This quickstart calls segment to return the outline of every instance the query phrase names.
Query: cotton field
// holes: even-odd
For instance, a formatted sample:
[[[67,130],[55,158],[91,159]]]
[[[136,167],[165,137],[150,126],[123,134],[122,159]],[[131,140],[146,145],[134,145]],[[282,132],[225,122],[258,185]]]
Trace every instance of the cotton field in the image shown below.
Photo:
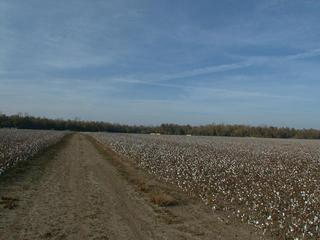
[[[7,169],[16,164],[17,162],[29,159],[30,158],[40,151],[57,142],[65,135],[65,132],[53,131],[28,130],[6,129],[0,129],[0,175]]]
[[[243,221],[274,234],[279,239],[320,239],[320,233],[320,145],[320,141],[304,140],[287,140],[244,138],[203,137],[137,135],[102,133],[93,134],[97,140],[110,146],[113,150],[134,160],[137,165],[158,177],[164,180],[175,184],[185,191],[197,195],[214,210],[224,210],[229,213],[231,217],[236,216]]]

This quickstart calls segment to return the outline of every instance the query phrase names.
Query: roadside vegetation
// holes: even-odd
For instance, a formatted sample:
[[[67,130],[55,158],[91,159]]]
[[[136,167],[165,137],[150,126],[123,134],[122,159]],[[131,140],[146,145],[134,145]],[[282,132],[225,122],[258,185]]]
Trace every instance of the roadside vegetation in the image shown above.
[[[28,130],[4,129],[0,129],[0,176],[6,171],[19,163],[30,159],[39,153],[45,150],[49,147],[59,142],[68,132],[56,131],[50,131]]]

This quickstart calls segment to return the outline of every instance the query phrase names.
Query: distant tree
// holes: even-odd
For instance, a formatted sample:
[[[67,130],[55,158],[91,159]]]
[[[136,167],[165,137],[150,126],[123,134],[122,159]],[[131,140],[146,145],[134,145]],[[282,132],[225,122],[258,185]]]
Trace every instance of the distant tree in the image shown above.
[[[27,114],[23,114],[19,113],[15,115],[8,116],[0,113],[0,128],[11,128],[34,129],[42,129],[63,130],[95,132],[100,131],[131,133],[147,133],[158,132],[164,134],[183,135],[190,134],[195,135],[218,136],[247,137],[288,138],[315,139],[320,139],[320,130],[312,129],[298,129],[283,127],[281,128],[265,126],[259,126],[257,127],[242,125],[211,124],[198,126],[171,124],[166,123],[159,126],[136,126],[124,125],[113,123],[93,121],[82,121],[77,118],[73,120],[53,119],[34,117]]]

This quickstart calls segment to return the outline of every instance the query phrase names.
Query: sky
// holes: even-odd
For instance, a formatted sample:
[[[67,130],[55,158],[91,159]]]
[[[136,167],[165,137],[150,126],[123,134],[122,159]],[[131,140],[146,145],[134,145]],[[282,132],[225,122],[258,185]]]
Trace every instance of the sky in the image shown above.
[[[83,120],[99,120],[119,123],[156,125],[162,123],[190,124],[194,125],[214,123],[286,126],[300,128],[320,128],[320,80],[320,1],[316,0],[197,0],[163,0],[159,1],[143,0],[27,0],[0,0],[0,113],[11,114],[20,112],[53,118],[79,118]]]

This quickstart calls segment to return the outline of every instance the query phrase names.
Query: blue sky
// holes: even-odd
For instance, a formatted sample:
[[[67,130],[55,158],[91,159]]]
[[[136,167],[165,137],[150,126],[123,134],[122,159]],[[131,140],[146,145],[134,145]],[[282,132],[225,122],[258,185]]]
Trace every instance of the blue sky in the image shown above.
[[[0,0],[0,111],[8,114],[23,112],[39,116],[89,119],[134,124],[156,124],[167,122],[196,124],[217,123],[241,123],[246,124],[320,128],[320,93],[320,0],[259,1],[215,0],[183,1],[164,0],[160,1],[141,0],[55,0]]]

